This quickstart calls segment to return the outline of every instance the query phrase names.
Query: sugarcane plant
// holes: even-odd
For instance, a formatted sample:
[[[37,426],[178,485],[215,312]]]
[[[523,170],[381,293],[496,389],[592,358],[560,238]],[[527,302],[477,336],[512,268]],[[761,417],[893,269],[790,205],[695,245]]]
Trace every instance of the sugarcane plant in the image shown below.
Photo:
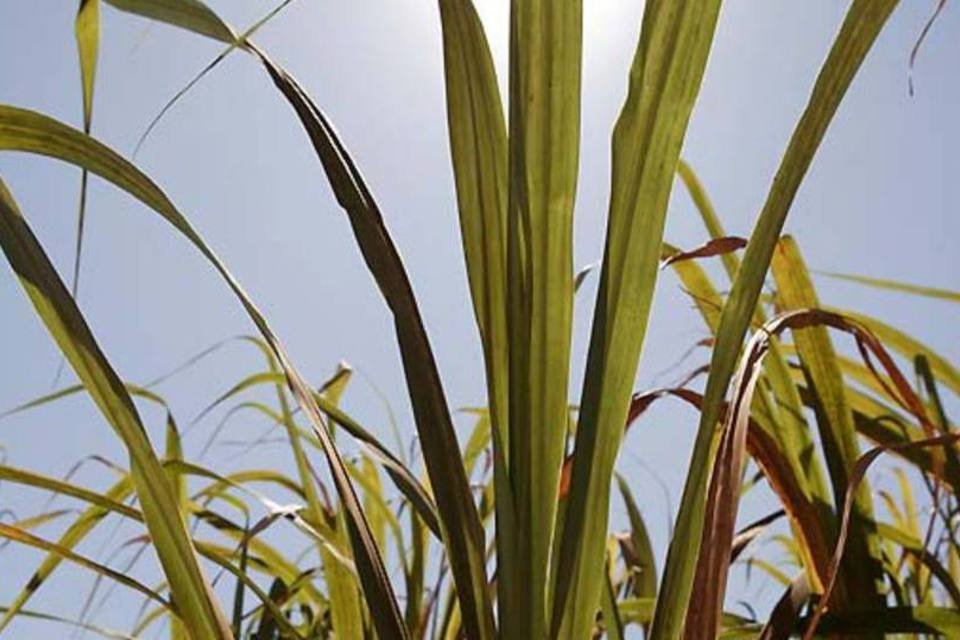
[[[462,449],[414,290],[374,194],[328,118],[294,77],[252,39],[288,0],[244,32],[231,27],[199,0],[80,0],[76,26],[83,92],[83,131],[35,111],[0,104],[0,149],[54,157],[82,169],[76,259],[70,284],[56,272],[6,185],[0,179],[0,247],[80,383],[13,409],[20,412],[82,391],[90,395],[129,453],[129,464],[114,485],[101,493],[4,463],[0,479],[66,495],[88,504],[56,542],[30,531],[64,514],[51,510],[0,528],[0,536],[47,552],[34,577],[0,616],[0,632],[19,616],[61,618],[28,610],[27,602],[64,560],[143,594],[150,604],[127,637],[136,637],[166,618],[173,638],[555,638],[626,637],[634,627],[653,639],[905,633],[960,635],[960,571],[956,492],[960,487],[957,436],[940,393],[960,394],[960,375],[948,361],[901,331],[869,316],[821,306],[796,241],[781,234],[792,203],[849,85],[899,1],[852,0],[781,161],[749,239],[728,236],[693,169],[679,157],[707,63],[721,0],[647,0],[623,108],[613,130],[609,209],[582,392],[568,398],[573,304],[577,286],[572,249],[580,128],[582,1],[512,0],[506,113],[485,31],[471,0],[439,0],[449,138],[464,257],[484,361],[487,398]],[[221,41],[226,49],[207,70],[235,51],[250,55],[301,123],[394,322],[424,474],[339,406],[352,373],[344,366],[320,386],[306,381],[254,301],[163,189],[131,162],[90,135],[102,3]],[[235,382],[209,408],[233,402],[251,387],[272,387],[276,404],[246,400],[230,410],[252,412],[283,433],[294,460],[292,471],[255,469],[223,474],[186,457],[177,422],[168,408],[164,453],[154,450],[136,402],[168,406],[153,386],[128,383],[112,367],[75,303],[89,172],[125,191],[166,220],[217,271],[252,321],[257,333],[241,339],[264,354],[264,369]],[[637,500],[615,466],[625,432],[652,402],[673,397],[695,408],[699,424],[665,562],[659,571]],[[679,386],[636,393],[634,387],[655,286],[664,266],[677,275],[706,322],[710,359]],[[75,549],[110,514],[141,523],[162,569],[163,583],[151,587]],[[724,610],[728,572],[740,563],[754,563],[785,582],[783,595],[766,621]],[[901,500],[882,494],[892,520],[884,523],[864,474],[884,451],[901,458],[928,490],[933,517],[921,523],[910,482],[903,480]],[[686,252],[663,241],[668,201],[678,175],[703,218],[710,241]],[[744,553],[780,517],[791,533],[779,536],[795,576]],[[737,507],[744,492],[762,482],[771,488],[782,508],[737,530]],[[310,545],[314,567],[260,537],[276,524],[294,527]],[[230,616],[211,585],[210,575],[229,575],[237,581]],[[608,516],[614,491],[625,503],[630,530],[611,533]],[[717,288],[697,260],[719,255],[731,288]],[[864,283],[958,302],[958,294],[866,279]],[[400,561],[403,599],[385,566],[388,550]],[[859,360],[836,348],[830,332],[854,345]],[[344,437],[362,445],[356,457],[342,455]],[[220,543],[199,536],[197,524],[217,533]],[[326,482],[313,467],[320,457],[327,463]],[[110,635],[85,617],[73,623]],[[915,368],[915,382],[902,371],[904,358]],[[292,493],[292,507],[270,496]]]

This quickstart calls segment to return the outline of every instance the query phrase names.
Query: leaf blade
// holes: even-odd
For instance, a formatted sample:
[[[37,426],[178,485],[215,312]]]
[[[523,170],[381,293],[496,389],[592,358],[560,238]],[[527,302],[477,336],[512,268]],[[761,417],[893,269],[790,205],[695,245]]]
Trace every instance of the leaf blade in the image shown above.
[[[755,308],[774,247],[795,195],[832,118],[855,74],[887,19],[897,4],[897,0],[854,0],[814,87],[810,100],[794,132],[749,242],[730,295],[722,312],[705,395],[706,399],[690,463],[674,535],[669,548],[653,629],[653,638],[659,639],[679,637],[684,613],[689,600],[698,545],[703,527],[703,510],[710,455],[724,394],[732,375],[738,353]]]
[[[555,633],[566,616],[573,638],[588,635],[602,587],[602,546],[605,539],[611,477],[628,410],[631,388],[638,364],[654,288],[669,195],[683,139],[703,75],[720,6],[719,0],[703,2],[647,2],[641,33],[631,72],[627,98],[614,131],[612,191],[605,249],[582,394],[570,494],[559,553],[552,626]]]
[[[202,571],[171,487],[151,446],[138,413],[119,378],[105,357],[66,288],[20,213],[6,185],[0,179],[0,244],[40,317],[104,416],[124,443],[130,456],[133,479],[144,511],[145,519],[160,560],[185,622],[198,632],[212,638],[232,638],[229,626]]]

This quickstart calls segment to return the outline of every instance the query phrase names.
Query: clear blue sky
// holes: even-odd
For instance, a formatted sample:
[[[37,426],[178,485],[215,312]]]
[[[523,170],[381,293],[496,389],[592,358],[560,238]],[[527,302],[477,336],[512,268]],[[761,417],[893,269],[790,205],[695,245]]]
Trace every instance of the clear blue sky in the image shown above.
[[[337,207],[300,125],[253,59],[237,54],[226,61],[168,115],[136,159],[200,229],[267,314],[301,369],[318,382],[344,358],[382,389],[396,412],[405,439],[414,433],[389,316],[360,259],[345,217]],[[426,0],[296,1],[256,39],[291,70],[332,118],[378,199],[414,282],[453,408],[484,402],[480,354],[465,281],[447,146],[439,26],[435,4]],[[935,0],[906,0],[893,16],[839,111],[787,221],[812,267],[959,288],[960,132],[960,11],[950,2],[920,53],[915,72],[916,96],[907,95],[908,54]],[[836,0],[727,0],[684,152],[707,187],[730,233],[747,235],[847,4]],[[128,380],[144,382],[218,340],[253,329],[225,287],[193,250],[132,198],[94,178],[91,184],[81,307],[116,369]],[[93,131],[98,138],[127,155],[157,109],[220,50],[219,44],[105,8]],[[601,255],[609,177],[609,135],[624,93],[643,8],[638,0],[587,1],[583,97],[582,164],[576,215],[576,264],[591,262]],[[80,87],[73,35],[74,2],[7,1],[0,4],[0,102],[36,109],[80,126]],[[59,476],[85,454],[126,460],[112,433],[85,397],[0,421],[0,442],[10,463]],[[696,415],[669,402],[651,411],[629,437],[619,463],[644,506],[657,549],[665,549],[669,509],[657,477],[676,504],[685,471]],[[49,390],[59,356],[5,262],[0,269],[0,411]],[[45,159],[2,153],[0,171],[63,275],[71,266],[79,170]],[[878,315],[916,335],[954,361],[960,359],[957,307],[821,279],[821,300]],[[636,388],[667,382],[684,369],[657,376],[706,333],[671,273],[660,282]],[[253,349],[233,343],[161,388],[183,424],[238,378],[263,366]],[[80,608],[82,574],[69,569],[46,585],[32,604],[73,616]],[[679,187],[672,197],[666,239],[689,248],[706,238],[688,198]],[[221,444],[210,456],[220,469],[293,465],[284,446],[266,445],[237,459],[238,448]],[[9,547],[0,554],[0,603],[9,602],[40,556]],[[386,413],[362,375],[345,398],[348,409],[389,438]],[[578,393],[595,284],[591,279],[578,298],[572,392]],[[506,1],[479,0],[503,80],[506,57]],[[245,26],[264,13],[268,2],[209,2],[233,25]],[[2,485],[0,506],[26,516],[40,505],[41,496]],[[779,591],[769,580],[735,581],[735,595],[769,602]],[[254,437],[265,426],[240,416],[229,424],[228,441]],[[104,485],[105,473],[90,462],[76,476],[77,482]],[[117,607],[101,619],[126,629],[133,609]],[[218,417],[213,415],[185,444],[196,452]],[[743,517],[761,514],[769,499],[746,503]],[[156,442],[162,435],[161,415],[146,412]],[[102,558],[101,539],[83,550]],[[683,366],[693,368],[707,357],[702,351]],[[12,628],[15,639],[32,626]]]

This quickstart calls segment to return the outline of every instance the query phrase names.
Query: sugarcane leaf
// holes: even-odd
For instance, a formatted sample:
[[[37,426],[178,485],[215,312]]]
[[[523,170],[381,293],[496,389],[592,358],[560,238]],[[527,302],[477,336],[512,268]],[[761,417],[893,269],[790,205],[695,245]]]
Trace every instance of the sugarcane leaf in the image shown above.
[[[399,254],[389,235],[378,207],[357,169],[327,120],[295,80],[254,45],[248,42],[248,47],[257,55],[276,86],[294,109],[309,136],[339,203],[347,214],[363,257],[392,313],[424,459],[436,499],[441,529],[463,610],[465,627],[470,638],[489,638],[494,632],[492,609],[486,587],[483,533],[465,475],[456,438],[438,370],[411,285]],[[381,615],[372,610],[374,621],[379,624]],[[400,622],[399,610],[390,613]]]
[[[75,36],[80,64],[83,108],[83,128],[85,133],[90,133],[92,122],[95,84],[100,40],[100,0],[81,0],[75,22]],[[78,211],[74,262],[71,284],[71,293],[76,297],[78,289],[87,201],[88,179],[88,170],[82,169]]]
[[[311,391],[291,362],[282,345],[259,310],[230,272],[158,186],[131,164],[109,148],[60,122],[32,111],[0,104],[0,150],[16,150],[54,157],[84,167],[108,180],[146,204],[168,221],[197,248],[230,287],[276,357],[287,378],[287,383],[321,443],[336,486],[349,515],[351,536],[359,570],[368,601],[377,613],[374,617],[385,634],[405,635],[393,591],[339,453],[331,441],[326,425],[311,395]]]
[[[41,319],[106,419],[126,446],[130,457],[133,480],[145,514],[145,521],[184,621],[197,633],[202,632],[212,638],[230,638],[231,634],[228,624],[199,565],[195,550],[177,506],[176,498],[151,445],[134,404],[119,378],[104,355],[69,293],[21,214],[5,184],[0,180],[0,245]]]
[[[509,178],[507,237],[507,302],[510,349],[509,356],[509,472],[516,508],[515,573],[504,577],[519,584],[514,607],[519,621],[508,610],[503,633],[519,637],[542,637],[549,632],[552,610],[549,568],[557,521],[557,497],[566,439],[573,299],[573,216],[579,161],[582,0],[513,0],[510,13],[508,166]],[[599,560],[594,605],[599,606],[601,564]]]
[[[927,360],[935,378],[955,394],[960,395],[960,371],[945,357],[919,340],[900,329],[871,316],[854,311],[826,306],[825,308],[852,318],[869,328],[876,336],[893,350],[911,360],[920,355],[924,356]]]
[[[236,32],[204,3],[199,0],[103,0],[117,9],[194,32],[227,43],[234,43],[237,38]]]
[[[28,546],[55,554],[63,559],[90,570],[130,588],[167,607],[173,607],[160,594],[138,581],[124,574],[109,568],[56,543],[48,541],[16,527],[0,523],[0,537]]]
[[[493,425],[496,526],[499,578],[497,582],[501,626],[505,633],[517,618],[511,607],[519,606],[518,581],[506,575],[520,566],[515,557],[516,531],[513,488],[508,476],[509,438],[509,348],[507,322],[507,207],[508,192],[507,135],[497,78],[483,26],[471,0],[439,0],[442,33],[448,133],[456,187],[461,237],[475,315],[483,347],[490,418]]]
[[[822,573],[830,559],[822,553],[826,548],[821,542],[830,536],[837,526],[830,505],[830,496],[822,466],[802,410],[801,400],[786,360],[782,345],[773,339],[768,357],[764,361],[763,381],[771,393],[760,393],[754,402],[754,413],[758,425],[770,435],[771,446],[763,447],[768,473],[777,459],[786,463],[781,479],[797,490],[790,492],[791,497],[802,502],[790,506],[791,525],[801,545],[803,564],[810,572],[810,581],[814,590],[822,590]],[[717,240],[728,237],[721,221],[702,184],[689,164],[681,160],[677,171],[687,189],[711,238]],[[741,261],[735,252],[722,254],[723,265],[731,282],[735,280]],[[703,303],[697,302],[714,337],[718,328],[721,304],[715,304],[715,309],[705,313]],[[758,326],[767,320],[761,305],[756,307],[751,321]],[[701,287],[686,285],[696,301]],[[678,270],[681,280],[686,275]],[[789,480],[785,479],[787,474],[794,476]]]
[[[792,331],[793,338],[808,387],[813,397],[821,443],[832,484],[835,504],[840,504],[846,494],[850,473],[860,455],[853,415],[846,398],[846,389],[838,359],[826,327],[815,326]],[[865,481],[858,493],[843,574],[843,597],[838,599],[838,604],[856,609],[875,609],[883,603],[877,589],[882,585],[882,569],[880,559],[880,544],[875,528],[871,492]],[[778,244],[772,258],[771,269],[777,285],[777,305],[783,311],[807,308],[819,308],[820,304],[805,263],[793,238],[785,235]]]
[[[818,275],[834,279],[842,280],[880,289],[900,292],[923,297],[953,302],[960,302],[960,292],[893,280],[850,274],[826,271],[814,271]]]
[[[632,65],[627,97],[613,133],[612,189],[604,254],[581,399],[570,491],[557,563],[553,617],[554,633],[566,617],[564,632],[573,637],[585,637],[591,628],[602,585],[601,549],[606,535],[610,484],[627,414],[633,382],[645,334],[656,279],[667,206],[683,139],[705,68],[720,7],[719,0],[692,2],[650,1],[645,6],[640,38]]]
[[[15,614],[20,617],[39,621],[59,623],[77,629],[90,632],[107,639],[114,640],[137,640],[134,636],[98,625],[91,624],[40,611],[21,609]],[[8,607],[0,606],[0,613],[7,613]]]
[[[735,366],[738,354],[755,309],[773,251],[794,198],[833,117],[850,83],[887,19],[897,4],[897,0],[854,0],[820,73],[807,106],[794,132],[753,232],[728,300],[724,306],[712,357],[703,410],[664,571],[652,635],[657,640],[679,637],[683,619],[689,603],[697,551],[703,529],[706,487],[721,405]]]

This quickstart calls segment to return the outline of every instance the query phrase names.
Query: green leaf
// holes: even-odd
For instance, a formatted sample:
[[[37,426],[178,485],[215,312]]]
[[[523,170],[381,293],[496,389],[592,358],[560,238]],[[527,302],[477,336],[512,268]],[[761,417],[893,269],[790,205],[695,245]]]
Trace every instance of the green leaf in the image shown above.
[[[234,29],[217,16],[208,6],[199,0],[103,0],[117,9],[178,27],[227,43],[233,43],[238,39]]]
[[[189,498],[186,477],[174,466],[164,464],[164,469],[174,490],[174,494],[181,516],[186,520],[189,513]],[[167,417],[165,460],[170,461],[183,461],[182,443],[179,431],[171,413],[168,410]],[[171,619],[170,628],[170,640],[191,640],[187,629],[179,619]]]
[[[5,184],[0,179],[0,245],[44,324],[98,407],[125,445],[130,456],[133,479],[145,516],[145,521],[183,620],[195,632],[213,638],[232,638],[229,626],[202,571],[171,486],[151,446],[144,427],[129,395],[104,355],[66,288],[21,214]]]
[[[100,0],[81,0],[75,22],[75,36],[77,44],[81,75],[84,132],[90,134],[92,122],[94,94],[100,36]],[[88,180],[88,172],[84,168],[81,175],[81,186],[79,199],[74,264],[71,285],[71,294],[76,297],[78,289],[86,211]]]
[[[294,79],[251,43],[247,45],[257,55],[278,88],[294,109],[309,136],[338,202],[347,214],[363,257],[392,313],[420,443],[437,503],[444,543],[447,549],[468,636],[472,638],[491,638],[494,632],[494,623],[486,581],[484,553],[484,536],[459,454],[459,448],[438,370],[411,285],[399,254],[389,235],[378,207],[356,167],[324,116]],[[371,610],[374,621],[382,625],[382,614]],[[390,614],[400,621],[399,610]]]
[[[578,638],[588,636],[599,600],[603,574],[602,554],[607,527],[610,486],[648,320],[657,273],[667,206],[681,147],[704,72],[721,3],[717,0],[697,1],[658,0],[646,3],[640,39],[631,69],[628,95],[614,130],[612,188],[605,248],[580,406],[570,492],[556,572],[553,626],[555,634],[565,618],[563,635]]]
[[[509,401],[509,474],[514,493],[516,516],[515,571],[507,576],[518,583],[515,603],[510,603],[520,620],[506,619],[502,629],[507,636],[539,638],[548,633],[552,610],[549,566],[556,526],[559,482],[566,440],[573,298],[572,226],[579,158],[582,19],[582,0],[512,0],[510,17],[509,184],[507,238],[507,301],[510,348]],[[594,604],[599,606],[599,580]]]
[[[364,620],[360,589],[355,577],[337,562],[326,549],[322,548],[323,569],[331,617],[337,637],[346,640],[362,640],[364,636]],[[328,388],[323,394],[333,406],[337,405],[350,375],[350,369],[338,368],[331,385],[324,385]],[[336,542],[345,547],[349,545],[346,519],[342,508],[338,504],[334,516],[331,520],[332,534]],[[382,535],[377,535],[377,520],[366,506],[364,510],[371,525],[372,535],[378,544],[378,548],[382,548]],[[324,517],[319,512],[319,501],[317,501],[317,518]],[[291,433],[291,441],[299,438]],[[305,481],[312,483],[312,479],[308,476]],[[346,372],[345,376],[339,376],[340,372]]]
[[[81,629],[111,640],[137,640],[134,636],[122,632],[96,625],[90,624],[80,621],[70,619],[55,615],[33,610],[21,610],[16,613],[20,617],[39,621],[59,623],[77,629]],[[9,609],[0,605],[0,613],[6,613]]]
[[[6,466],[0,466],[0,479],[20,484],[39,487],[83,500],[92,504],[77,516],[56,543],[60,548],[69,550],[74,548],[103,518],[116,505],[123,506],[121,501],[133,492],[133,485],[129,476],[122,479],[101,495],[58,480],[27,471]],[[24,586],[6,610],[0,623],[0,631],[6,628],[14,618],[19,615],[30,598],[56,569],[63,560],[62,554],[51,553],[47,555],[33,574],[28,584]]]
[[[601,606],[603,625],[606,635],[609,640],[624,640],[624,626],[620,618],[619,612],[616,599],[616,593],[612,582],[609,576],[609,565],[605,570],[607,573],[601,599]]]
[[[452,165],[455,177],[461,237],[475,315],[483,347],[490,419],[492,426],[498,567],[498,602],[501,631],[519,630],[514,626],[522,592],[513,573],[518,569],[514,493],[508,474],[510,438],[509,433],[509,347],[507,321],[507,203],[508,194],[507,137],[498,83],[492,58],[482,25],[471,0],[439,0],[442,29],[447,115]]]
[[[132,589],[165,606],[173,608],[161,595],[138,581],[120,572],[113,570],[86,557],[76,553],[65,547],[33,535],[28,532],[6,524],[0,523],[0,537],[22,544],[55,554],[60,557],[92,571]]]
[[[384,633],[403,636],[402,624],[393,591],[342,460],[331,440],[327,427],[312,397],[310,388],[290,361],[282,345],[259,310],[230,272],[158,186],[131,164],[106,146],[56,120],[28,110],[0,105],[0,150],[15,150],[45,155],[76,164],[100,175],[148,205],[170,223],[195,246],[227,283],[259,330],[286,375],[289,388],[309,420],[323,448],[334,481],[348,514],[351,537],[359,571],[369,603]]]
[[[629,547],[623,550],[624,561],[631,573],[633,582],[632,594],[638,598],[656,598],[658,584],[655,557],[644,520],[628,484],[624,478],[617,473],[616,478],[621,496],[625,505],[630,526]],[[649,632],[649,624],[644,624],[644,630],[645,634]]]
[[[731,292],[723,310],[712,357],[704,405],[674,532],[668,552],[652,636],[657,640],[680,637],[683,618],[688,605],[703,524],[706,486],[723,398],[731,378],[742,343],[755,309],[773,251],[794,198],[833,117],[856,72],[883,26],[897,4],[897,0],[854,0],[820,73],[807,106],[793,134],[750,240]]]
[[[621,496],[625,505],[630,526],[631,553],[635,556],[629,564],[632,571],[636,572],[634,580],[633,594],[640,598],[655,598],[658,584],[655,557],[644,520],[627,482],[623,477],[617,474],[616,478]]]

